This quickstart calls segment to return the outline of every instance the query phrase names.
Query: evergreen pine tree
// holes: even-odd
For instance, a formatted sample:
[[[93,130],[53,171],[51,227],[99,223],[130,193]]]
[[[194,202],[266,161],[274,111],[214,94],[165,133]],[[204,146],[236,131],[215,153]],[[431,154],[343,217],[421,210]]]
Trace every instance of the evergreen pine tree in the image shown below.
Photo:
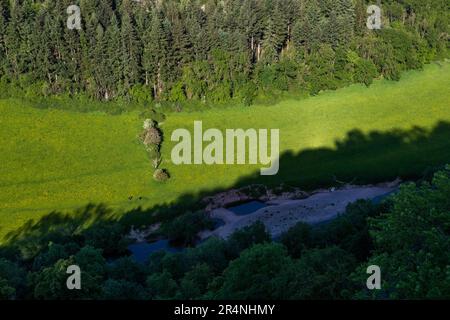
[[[7,61],[6,65],[7,71],[10,77],[17,78],[22,71],[24,71],[25,67],[23,60],[21,56],[21,47],[23,42],[20,36],[20,24],[24,22],[22,19],[22,14],[21,9],[17,0],[10,1],[10,15],[8,23],[5,34],[3,39],[4,43]]]
[[[109,68],[109,72],[106,78],[106,86],[107,90],[105,93],[105,98],[108,99],[118,94],[118,90],[122,87],[123,80],[122,78],[123,70],[122,72],[121,47],[121,39],[120,30],[117,18],[114,12],[111,17],[110,21],[105,34],[106,40],[106,55],[105,59],[107,64]]]
[[[263,56],[266,61],[270,62],[278,59],[279,54],[285,43],[287,35],[287,22],[282,12],[280,2],[276,2],[276,3],[269,16],[266,28],[264,33],[264,37],[262,46],[263,52]]]
[[[173,56],[176,64],[176,67],[180,69],[189,62],[192,61],[192,45],[190,41],[189,37],[184,24],[180,17],[177,17],[174,21],[172,25]]]
[[[304,11],[302,15],[298,20],[294,26],[293,35],[293,39],[294,43],[298,49],[302,48],[309,52],[311,48],[321,41],[322,37],[322,32],[320,24],[323,20],[321,17],[320,9],[316,0],[312,0],[305,3]]]
[[[140,78],[139,69],[138,42],[137,41],[132,19],[127,9],[122,10],[121,33],[121,60],[123,75],[123,86],[122,90],[124,95],[130,90],[132,86],[139,82]]]
[[[7,12],[6,11],[7,6],[5,5],[3,0],[0,0],[0,79],[5,73],[6,75],[6,53],[5,38],[7,26],[6,17]]]
[[[163,73],[164,65],[167,61],[167,50],[168,44],[159,14],[155,9],[152,13],[151,25],[146,34],[144,41],[145,44],[143,58],[143,65],[145,73],[145,81],[146,85],[151,85],[153,88],[153,93],[155,98],[159,98],[163,91],[164,86],[163,79]]]

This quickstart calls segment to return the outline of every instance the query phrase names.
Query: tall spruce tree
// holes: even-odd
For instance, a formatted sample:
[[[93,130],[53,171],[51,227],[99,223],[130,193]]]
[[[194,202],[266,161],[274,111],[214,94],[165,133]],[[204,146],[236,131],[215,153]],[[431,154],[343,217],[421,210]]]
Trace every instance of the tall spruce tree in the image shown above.
[[[321,25],[325,18],[321,14],[320,8],[316,0],[312,0],[305,3],[303,9],[303,13],[294,26],[293,35],[293,39],[294,43],[298,49],[303,49],[310,53],[312,48],[320,42],[322,38],[322,34]]]
[[[144,46],[143,65],[145,73],[145,84],[153,87],[153,93],[155,98],[159,98],[163,91],[164,87],[164,69],[167,62],[168,44],[160,16],[159,12],[155,8],[152,13],[152,18],[150,27],[147,31],[144,41],[145,45]]]
[[[109,24],[106,30],[106,62],[109,68],[109,72],[106,78],[106,84],[107,90],[105,93],[107,98],[113,97],[117,95],[119,90],[122,86],[122,78],[123,70],[122,72],[121,47],[121,38],[119,24],[115,13],[112,13]]]
[[[283,5],[277,0],[267,20],[266,30],[265,28],[263,43],[262,47],[263,53],[263,58],[269,62],[277,60],[282,49],[285,44],[286,39],[287,35],[287,21],[283,14],[281,7]]]
[[[189,38],[184,22],[180,17],[176,17],[172,24],[172,36],[173,46],[172,44],[173,52],[173,57],[176,64],[176,69],[177,67],[180,71],[188,62],[192,61],[192,45]]]
[[[4,0],[0,0],[0,78],[7,73],[5,69],[6,65],[6,51],[5,38],[7,27],[6,15],[7,13],[6,11],[7,7],[4,3]]]
[[[133,21],[128,8],[124,7],[122,10],[121,33],[121,57],[123,84],[122,92],[125,96],[129,90],[136,84],[140,81],[140,77],[139,66],[140,65],[138,53],[138,43],[133,25]]]

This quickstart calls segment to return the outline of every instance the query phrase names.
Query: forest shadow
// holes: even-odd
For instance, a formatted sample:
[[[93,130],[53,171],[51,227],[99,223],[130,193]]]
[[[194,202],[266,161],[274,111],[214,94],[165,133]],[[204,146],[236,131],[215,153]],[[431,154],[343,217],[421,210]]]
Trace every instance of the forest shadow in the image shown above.
[[[237,185],[242,186],[254,183],[261,183],[269,185],[284,183],[310,190],[317,188],[339,185],[339,182],[351,182],[355,184],[365,184],[383,182],[393,180],[399,177],[403,179],[418,179],[428,175],[438,167],[450,162],[450,122],[440,121],[433,129],[429,130],[416,126],[409,130],[395,129],[386,132],[374,131],[364,134],[361,130],[355,129],[349,131],[344,139],[335,141],[335,148],[320,148],[303,150],[297,153],[291,152],[283,153],[280,158],[280,168],[277,176],[260,176],[257,171],[251,175],[239,179]]]
[[[398,177],[405,179],[427,179],[437,170],[450,162],[450,123],[441,121],[431,130],[415,127],[410,130],[395,129],[387,132],[372,131],[366,134],[357,129],[349,131],[344,139],[335,141],[335,147],[303,150],[297,153],[287,152],[280,156],[280,171],[274,176],[260,176],[258,171],[241,178],[234,186],[228,189],[258,184],[276,186],[282,183],[308,190],[320,187],[337,186],[343,182],[351,182],[355,184],[363,184],[390,181]],[[73,212],[67,213],[53,211],[36,221],[31,219],[19,228],[8,233],[4,239],[6,245],[20,245],[24,243],[33,246],[44,240],[57,242],[62,237],[74,237],[87,230],[110,223],[119,223],[125,228],[167,221],[188,211],[200,210],[207,204],[201,200],[206,197],[225,190],[218,187],[218,189],[199,190],[183,194],[170,204],[156,205],[150,208],[139,207],[126,212],[113,210],[104,204],[89,204]]]

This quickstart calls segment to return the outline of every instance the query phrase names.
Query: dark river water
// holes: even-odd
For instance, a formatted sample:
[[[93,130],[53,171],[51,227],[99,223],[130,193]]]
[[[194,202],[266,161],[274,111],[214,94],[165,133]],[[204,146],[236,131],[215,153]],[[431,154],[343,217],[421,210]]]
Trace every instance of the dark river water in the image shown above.
[[[178,252],[182,252],[185,248],[181,247],[175,247],[170,244],[168,240],[164,239],[149,243],[145,242],[141,243],[137,243],[129,245],[128,248],[132,254],[132,258],[136,261],[140,263],[145,263],[148,259],[151,254],[155,252],[162,251],[170,252],[174,253]],[[226,209],[240,216],[247,215],[267,206],[264,202],[258,201],[251,201],[234,206],[229,207]],[[397,190],[394,191],[374,198],[373,197],[372,202],[376,204],[380,202],[391,195],[397,192]],[[221,219],[213,219],[215,229],[225,224]]]
[[[174,253],[183,251],[185,249],[182,247],[175,247],[170,244],[168,240],[163,239],[154,242],[148,243],[149,242],[136,243],[129,245],[128,248],[130,250],[132,258],[136,261],[140,263],[145,263],[148,259],[151,254],[155,252],[162,251],[170,252]],[[245,203],[227,208],[227,209],[240,216],[245,215],[252,213],[261,208],[266,207],[265,203],[258,201],[251,201]],[[215,229],[225,224],[221,219],[213,219]]]
[[[164,240],[160,240],[153,242],[149,243],[145,242],[141,243],[135,243],[128,246],[128,248],[132,254],[132,258],[136,261],[141,263],[145,263],[151,254],[155,252],[162,251],[177,253],[175,252],[180,252],[185,248],[171,246],[168,240],[162,239]]]
[[[267,206],[264,202],[258,201],[251,201],[235,206],[229,207],[226,209],[240,216],[241,216],[250,214],[258,210]]]

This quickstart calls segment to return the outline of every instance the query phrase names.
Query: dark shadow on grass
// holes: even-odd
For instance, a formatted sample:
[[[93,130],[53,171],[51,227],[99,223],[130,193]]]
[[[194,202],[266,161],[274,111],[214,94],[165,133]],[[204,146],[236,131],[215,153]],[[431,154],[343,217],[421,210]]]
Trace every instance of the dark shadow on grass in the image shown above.
[[[261,183],[269,185],[284,183],[300,187],[306,190],[322,187],[336,186],[336,180],[364,184],[382,182],[392,180],[398,177],[405,179],[419,179],[446,163],[450,163],[450,122],[439,122],[431,131],[418,127],[407,130],[396,129],[386,132],[372,131],[368,135],[356,129],[349,132],[344,140],[335,140],[335,148],[321,148],[304,150],[298,153],[288,152],[283,154],[280,159],[280,170],[276,176],[260,176],[258,172],[246,177],[241,178],[237,184],[241,186],[256,183]]]
[[[346,138],[335,142],[335,148],[324,148],[305,150],[298,153],[286,152],[280,158],[280,170],[276,176],[260,176],[258,171],[242,178],[235,184],[234,188],[256,184],[265,184],[269,186],[276,186],[283,183],[308,190],[319,187],[327,187],[339,185],[336,181],[351,181],[356,184],[374,183],[393,180],[398,177],[405,179],[416,179],[427,178],[435,171],[450,161],[450,122],[439,122],[431,131],[418,127],[408,130],[395,129],[387,132],[374,131],[366,134],[356,129],[348,132]],[[201,200],[205,197],[225,190],[216,188],[215,190],[196,190],[182,195],[173,203],[154,206],[148,209],[139,208],[126,212],[114,212],[103,204],[90,204],[72,213],[51,212],[38,221],[29,220],[22,227],[7,234],[5,238],[6,244],[19,245],[25,243],[38,246],[41,241],[56,241],[62,237],[81,237],[84,231],[110,223],[120,222],[124,230],[132,225],[138,226],[167,221],[189,210],[192,211],[204,208],[205,204]]]

